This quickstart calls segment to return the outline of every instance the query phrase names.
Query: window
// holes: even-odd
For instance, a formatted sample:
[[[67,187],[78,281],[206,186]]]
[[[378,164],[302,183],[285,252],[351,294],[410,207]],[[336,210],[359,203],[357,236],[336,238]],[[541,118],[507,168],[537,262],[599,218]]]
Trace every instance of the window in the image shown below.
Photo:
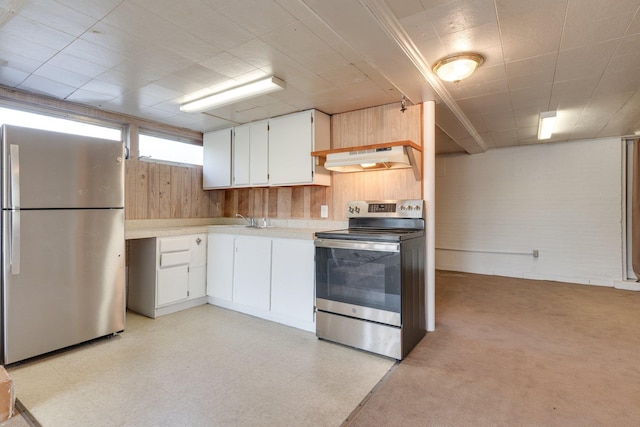
[[[7,124],[25,127],[93,137],[119,141],[122,140],[122,129],[118,128],[113,128],[85,123],[77,121],[49,116],[40,114],[32,113],[0,107],[0,124]]]
[[[198,165],[203,165],[203,147],[196,145],[159,137],[143,134],[139,134],[139,158],[143,160],[147,159],[156,161]]]

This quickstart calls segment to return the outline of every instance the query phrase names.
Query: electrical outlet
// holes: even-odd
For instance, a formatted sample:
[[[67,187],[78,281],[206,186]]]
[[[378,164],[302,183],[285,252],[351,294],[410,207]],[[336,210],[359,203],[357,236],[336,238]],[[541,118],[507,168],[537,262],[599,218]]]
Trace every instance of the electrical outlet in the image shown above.
[[[321,218],[328,218],[328,205],[321,205],[321,210],[320,214]]]

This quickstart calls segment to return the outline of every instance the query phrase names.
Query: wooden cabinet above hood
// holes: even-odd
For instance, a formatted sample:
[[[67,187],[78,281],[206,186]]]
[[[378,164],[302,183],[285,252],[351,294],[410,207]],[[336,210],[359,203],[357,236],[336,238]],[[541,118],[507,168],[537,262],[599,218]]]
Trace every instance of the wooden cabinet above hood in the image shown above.
[[[409,168],[413,169],[416,180],[421,180],[422,147],[410,140],[403,140],[362,146],[348,147],[312,152],[311,155],[318,158],[318,162],[327,169],[336,172],[361,172],[375,170]]]

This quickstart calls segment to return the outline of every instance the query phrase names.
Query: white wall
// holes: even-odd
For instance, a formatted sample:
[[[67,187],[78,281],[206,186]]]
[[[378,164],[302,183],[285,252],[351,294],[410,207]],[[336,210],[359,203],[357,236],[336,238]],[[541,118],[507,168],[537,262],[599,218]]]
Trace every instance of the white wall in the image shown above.
[[[437,157],[436,165],[436,269],[611,286],[623,275],[622,224],[622,157],[623,144],[619,138],[494,149],[482,154]],[[538,259],[532,256],[533,249],[540,251]]]

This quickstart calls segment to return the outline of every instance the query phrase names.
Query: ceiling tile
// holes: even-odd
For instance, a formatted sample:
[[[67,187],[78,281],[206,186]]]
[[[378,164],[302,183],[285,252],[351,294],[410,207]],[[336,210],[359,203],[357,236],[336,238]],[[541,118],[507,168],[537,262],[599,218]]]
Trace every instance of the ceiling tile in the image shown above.
[[[617,18],[621,16],[626,16],[628,21],[624,24],[625,28],[638,9],[638,2],[635,0],[615,0],[615,2],[596,0],[582,0],[578,1],[569,1],[566,21],[568,25],[573,26],[588,25],[599,20],[606,20],[612,18]]]
[[[599,44],[561,51],[558,57],[557,67],[555,77],[555,81],[569,80],[601,76],[604,72],[611,58],[618,41],[608,41]]]
[[[33,42],[53,49],[60,50],[73,41],[76,38],[68,33],[47,26],[33,20],[28,19],[24,16],[18,15],[13,18],[2,27],[2,31],[13,35],[24,40],[28,40]]]
[[[0,67],[0,81],[5,85],[11,87],[16,87],[26,79],[30,75],[23,71],[13,68],[9,66]]]
[[[425,7],[425,14],[432,23],[436,31],[440,37],[450,34],[491,23],[495,23],[497,19],[493,0],[460,0],[451,3],[447,3],[433,7]]]
[[[496,47],[500,48],[501,44],[501,38],[499,29],[496,22],[492,22],[476,27],[470,28],[456,32],[447,34],[440,37],[441,42],[447,54],[452,54],[460,52],[467,52],[469,51],[482,53],[489,48]],[[500,54],[500,59],[503,57]]]
[[[552,107],[550,103],[552,87],[551,83],[550,84],[511,90],[511,97],[512,107],[515,109],[521,109],[529,107],[536,107],[540,108],[540,111],[548,111]]]
[[[243,61],[257,68],[267,67],[273,64],[276,57],[279,56],[277,52],[274,52],[273,48],[265,42],[259,38],[255,38],[228,51],[233,57]]]
[[[69,34],[73,36],[77,37],[84,33],[87,29],[98,21],[94,18],[58,2],[46,1],[26,1],[20,11],[20,15],[27,19],[35,21],[43,25]]]
[[[223,52],[199,63],[200,65],[213,71],[218,74],[226,77],[232,80],[235,76],[248,73],[259,68],[242,60],[229,53],[225,53]]]
[[[526,1],[500,0],[495,0],[495,6],[498,12],[498,16],[500,20],[504,19],[525,17],[530,16],[539,16],[540,14],[545,12],[549,14],[561,15],[562,19],[564,19],[565,11],[569,0],[548,0]],[[524,18],[528,20],[530,18]]]
[[[100,94],[106,95],[112,98],[116,98],[122,96],[127,90],[121,87],[121,86],[94,79],[82,86],[82,89]]]
[[[491,132],[493,138],[493,142],[497,148],[504,147],[513,146],[518,140],[518,135],[515,129],[510,130],[498,131]]]
[[[70,95],[76,88],[71,86],[38,76],[32,74],[17,86],[20,90],[21,89],[62,99],[64,99]]]
[[[546,75],[550,78],[548,82],[552,81],[555,69],[557,58],[557,53],[553,53],[544,55],[530,57],[518,60],[510,61],[506,62],[507,75],[512,78],[530,75],[537,75],[541,74]]]
[[[0,69],[7,67],[29,74],[36,70],[40,65],[41,67],[41,62],[34,59],[28,58],[21,55],[17,53],[7,51],[3,49],[0,49],[0,61],[6,61],[6,66],[0,66]]]
[[[494,93],[489,95],[481,96],[459,100],[458,105],[464,110],[488,112],[503,111],[510,111],[512,107],[509,92],[506,91],[498,93]]]
[[[389,7],[397,17],[401,20],[404,18],[414,16],[421,13],[424,9],[423,5],[422,5],[420,0],[397,0],[393,1],[387,2]]]
[[[288,25],[297,21],[294,17],[273,0],[249,0],[241,2],[231,2],[227,5],[219,9],[219,12],[230,20],[251,33],[259,36]]]
[[[490,113],[482,114],[482,119],[485,124],[487,129],[492,132],[498,131],[511,130],[515,130],[516,124],[513,116],[511,115],[500,112],[494,112]]]
[[[558,81],[554,82],[551,97],[551,105],[556,105],[562,108],[567,104],[571,105],[580,104],[584,104],[589,98],[595,89],[599,79],[598,77],[592,77],[590,78],[585,78],[572,80]]]
[[[101,19],[105,16],[120,4],[123,0],[54,0],[57,2],[65,5],[81,13],[89,16],[97,20]]]
[[[0,32],[0,45],[4,51],[10,52],[28,58],[41,62],[45,62],[56,54],[57,50],[53,49],[42,44],[32,42],[17,36],[4,32]]]
[[[111,68],[123,62],[128,57],[124,53],[112,50],[102,46],[87,41],[80,38],[76,40],[64,49],[65,53],[89,62]]]
[[[612,136],[637,135],[640,130],[640,93],[636,92],[621,109],[617,111],[615,115],[610,119],[600,132],[600,136]],[[622,131],[619,129],[625,129]]]
[[[67,98],[68,101],[79,103],[92,106],[96,108],[104,108],[108,103],[114,99],[113,97],[103,94],[97,93],[82,89],[77,89],[71,94]]]
[[[584,46],[588,46],[602,42],[621,38],[623,35],[631,20],[631,16],[627,15],[618,15],[620,16],[604,18],[595,16],[590,19],[581,21],[574,24],[568,22],[563,33],[561,48],[563,50]]]
[[[626,31],[625,35],[633,35],[640,34],[640,6],[633,15],[633,19]]]
[[[100,65],[69,54],[63,51],[59,53],[49,60],[46,64],[66,70],[76,72],[83,75],[91,77],[96,77],[105,72],[108,68],[103,65]]]
[[[92,77],[57,67],[47,63],[38,68],[33,74],[38,76],[45,77],[51,80],[68,85],[75,88],[81,87],[92,79]]]

